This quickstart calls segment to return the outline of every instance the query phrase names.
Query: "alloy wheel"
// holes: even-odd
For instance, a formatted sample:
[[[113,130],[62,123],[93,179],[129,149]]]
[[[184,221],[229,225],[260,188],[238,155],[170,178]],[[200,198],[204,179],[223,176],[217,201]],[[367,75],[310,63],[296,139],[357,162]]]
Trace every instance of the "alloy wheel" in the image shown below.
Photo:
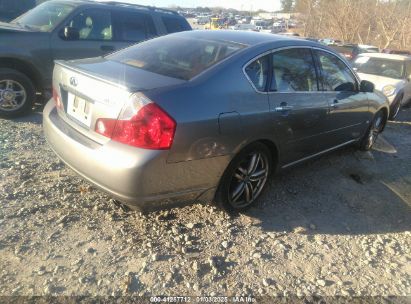
[[[25,104],[27,97],[26,91],[24,87],[18,82],[14,80],[7,79],[3,80],[0,80],[0,110],[5,111],[14,111],[20,108]]]
[[[253,203],[256,198],[258,197],[267,181],[269,173],[269,164],[266,154],[257,151],[250,154],[242,161],[234,171],[229,188],[229,201],[233,208],[243,208]]]

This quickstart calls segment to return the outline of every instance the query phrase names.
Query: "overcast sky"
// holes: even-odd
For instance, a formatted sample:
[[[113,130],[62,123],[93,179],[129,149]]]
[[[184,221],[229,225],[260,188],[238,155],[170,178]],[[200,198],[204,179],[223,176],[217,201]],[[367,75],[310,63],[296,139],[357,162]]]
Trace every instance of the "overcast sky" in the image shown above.
[[[202,6],[215,7],[217,6],[227,8],[233,8],[239,10],[254,10],[263,9],[269,11],[275,11],[281,9],[280,0],[119,0],[117,1],[135,3],[146,5],[149,5],[161,7],[168,7],[174,5],[185,7],[195,7]]]

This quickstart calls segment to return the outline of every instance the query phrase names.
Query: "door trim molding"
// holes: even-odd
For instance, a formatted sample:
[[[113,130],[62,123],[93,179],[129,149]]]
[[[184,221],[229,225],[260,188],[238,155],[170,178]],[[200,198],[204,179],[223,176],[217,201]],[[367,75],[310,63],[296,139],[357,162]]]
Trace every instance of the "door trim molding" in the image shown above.
[[[283,169],[290,167],[297,164],[315,157],[337,149],[355,142],[359,139],[354,139],[338,145],[325,150],[319,152],[314,154],[300,159],[287,164],[281,167]]]

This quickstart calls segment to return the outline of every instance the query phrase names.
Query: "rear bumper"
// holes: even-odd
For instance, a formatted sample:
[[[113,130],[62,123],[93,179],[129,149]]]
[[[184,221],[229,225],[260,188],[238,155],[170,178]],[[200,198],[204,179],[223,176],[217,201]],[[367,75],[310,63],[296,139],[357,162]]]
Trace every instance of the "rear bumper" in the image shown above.
[[[43,127],[45,136],[50,146],[62,161],[84,178],[117,199],[127,204],[141,207],[166,205],[192,202],[199,199],[204,200],[210,200],[214,195],[215,189],[229,159],[225,157],[175,163],[167,163],[168,151],[161,151],[141,149],[110,141],[102,145],[91,140],[67,124],[58,114],[51,99],[46,106],[43,113]]]

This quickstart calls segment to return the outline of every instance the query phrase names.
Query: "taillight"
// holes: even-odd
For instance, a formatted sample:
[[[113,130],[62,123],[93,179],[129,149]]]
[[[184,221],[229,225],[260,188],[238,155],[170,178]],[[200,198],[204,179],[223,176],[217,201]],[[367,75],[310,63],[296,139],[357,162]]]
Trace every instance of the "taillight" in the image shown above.
[[[62,109],[63,107],[63,106],[60,95],[59,93],[55,87],[53,87],[52,92],[52,96],[54,101],[57,108]]]
[[[136,147],[150,149],[169,149],[172,144],[176,127],[176,122],[162,109],[157,105],[148,100],[145,96],[139,95],[135,95],[131,103],[125,106],[118,120],[114,119],[101,118],[97,120],[95,130],[98,133],[119,142]]]

